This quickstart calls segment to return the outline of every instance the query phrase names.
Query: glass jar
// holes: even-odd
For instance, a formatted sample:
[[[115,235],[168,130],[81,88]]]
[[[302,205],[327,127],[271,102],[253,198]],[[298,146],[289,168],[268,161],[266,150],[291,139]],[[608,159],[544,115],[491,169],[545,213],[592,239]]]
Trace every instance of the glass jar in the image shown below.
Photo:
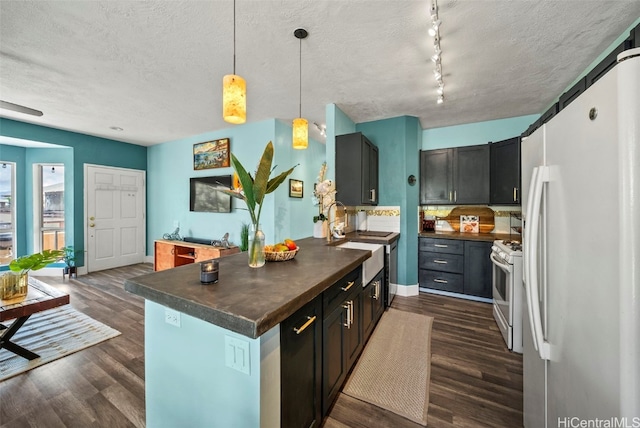
[[[248,263],[250,267],[257,268],[262,267],[265,263],[264,246],[265,248],[265,236],[261,229],[260,224],[252,224],[249,229],[248,246]]]

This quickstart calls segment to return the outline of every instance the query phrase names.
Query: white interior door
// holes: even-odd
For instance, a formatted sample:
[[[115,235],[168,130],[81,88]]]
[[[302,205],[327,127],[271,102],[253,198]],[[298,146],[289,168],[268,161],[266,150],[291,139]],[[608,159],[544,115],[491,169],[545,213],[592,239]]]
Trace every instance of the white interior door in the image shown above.
[[[145,215],[146,209],[145,186],[145,171],[90,165],[85,165],[85,236],[87,246],[86,265],[88,272],[145,262]]]

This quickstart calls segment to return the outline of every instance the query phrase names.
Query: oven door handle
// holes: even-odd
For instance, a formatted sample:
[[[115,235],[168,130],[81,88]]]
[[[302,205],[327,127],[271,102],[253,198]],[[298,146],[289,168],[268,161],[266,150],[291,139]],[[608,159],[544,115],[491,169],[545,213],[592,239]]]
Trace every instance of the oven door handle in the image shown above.
[[[508,273],[511,273],[511,266],[507,264],[505,264],[498,260],[494,254],[495,253],[491,253],[490,256],[491,261],[500,268]]]

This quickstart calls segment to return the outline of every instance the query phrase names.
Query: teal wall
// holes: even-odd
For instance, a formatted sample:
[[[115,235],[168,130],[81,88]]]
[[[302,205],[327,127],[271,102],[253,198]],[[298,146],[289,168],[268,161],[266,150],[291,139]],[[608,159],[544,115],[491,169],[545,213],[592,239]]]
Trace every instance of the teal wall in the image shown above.
[[[72,210],[67,210],[65,221],[74,227],[66,232],[74,239],[66,244],[73,245],[78,252],[84,250],[84,193],[83,189],[84,175],[84,164],[91,164],[134,169],[146,170],[147,162],[146,147],[121,142],[97,137],[0,118],[0,136],[47,143],[71,148],[73,151],[71,156],[60,154],[62,161],[65,165],[65,179],[71,179],[69,183],[65,183],[65,188],[73,195]],[[24,164],[15,166],[22,171],[18,177],[18,196],[29,202],[32,198],[32,187],[27,185],[31,175],[31,164],[25,152]],[[19,247],[19,255],[27,254],[28,248],[27,230],[19,228],[17,240]],[[18,223],[29,223],[26,210],[17,220]],[[31,155],[34,160],[39,158],[37,151],[43,149],[27,149],[35,154]],[[84,266],[84,259],[82,251],[79,255],[78,266]],[[44,154],[42,159],[52,159],[59,155]],[[3,145],[3,158],[5,150]]]
[[[271,332],[258,339],[251,339],[231,332],[215,325],[184,314],[180,314],[180,328],[165,323],[165,307],[146,299],[145,304],[145,354],[146,426],[155,428],[196,427],[227,427],[231,428],[260,427],[261,359],[260,345]],[[225,360],[225,335],[249,343],[250,373],[246,374],[227,367]]]
[[[193,144],[221,138],[230,138],[230,149],[252,176],[265,147],[270,140],[274,143],[273,177],[293,166],[298,165],[294,171],[277,190],[265,197],[260,220],[268,244],[277,242],[289,237],[295,240],[312,235],[313,224],[312,219],[316,209],[312,202],[313,185],[321,164],[324,160],[324,145],[311,139],[307,150],[296,150],[292,149],[292,127],[273,118],[261,122],[239,126],[148,147],[147,194],[147,243],[148,253],[152,253],[154,240],[161,238],[163,234],[174,230],[174,224],[179,223],[181,236],[190,236],[207,239],[218,239],[228,232],[230,241],[239,245],[242,223],[250,223],[250,217],[243,200],[232,199],[232,213],[189,212],[189,177],[233,174],[233,167],[194,171],[193,166]],[[289,178],[303,180],[304,198],[298,199],[289,197]]]
[[[396,118],[357,124],[357,131],[362,132],[379,149],[379,206],[399,206],[401,214],[400,221],[400,239],[398,243],[398,284],[403,285],[417,284],[417,248],[418,242],[417,229],[417,208],[419,201],[419,185],[409,186],[408,181],[409,174],[419,178],[419,153],[421,133],[418,119],[414,117],[403,116]]]
[[[499,141],[521,135],[531,124],[537,120],[540,115],[536,114],[505,119],[495,120],[438,128],[426,129],[422,132],[422,150],[428,150],[444,148],[465,146],[483,144]]]

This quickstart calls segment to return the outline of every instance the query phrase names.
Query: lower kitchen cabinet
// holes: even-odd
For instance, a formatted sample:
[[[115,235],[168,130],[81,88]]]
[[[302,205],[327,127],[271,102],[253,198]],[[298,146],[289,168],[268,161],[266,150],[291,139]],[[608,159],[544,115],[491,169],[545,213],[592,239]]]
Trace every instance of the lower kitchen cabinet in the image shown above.
[[[362,320],[363,342],[366,342],[372,333],[374,328],[384,311],[383,287],[384,275],[384,269],[363,289],[362,297],[363,295],[362,304],[363,302],[362,313]]]
[[[326,290],[318,297],[304,306],[280,324],[281,366],[281,427],[318,427],[335,400],[348,374],[362,351],[367,338],[371,335],[384,310],[383,288],[384,269],[364,288],[362,284],[362,269],[358,267]]]
[[[359,267],[332,286],[323,293],[323,306],[322,347],[323,351],[322,374],[322,412],[326,413],[336,397],[351,367],[357,358],[363,347],[361,318],[362,312],[362,281],[361,268]]]
[[[322,298],[320,296],[307,304],[286,320],[281,323],[280,338],[281,344],[281,427],[306,428],[319,426],[322,420],[322,316]]]
[[[421,287],[486,298],[492,298],[492,266],[489,257],[491,250],[491,242],[420,237],[419,242],[419,283]]]
[[[492,265],[490,260],[490,256],[492,244],[491,242],[476,241],[465,241],[464,281],[464,294],[474,295],[479,297],[492,298]]]

